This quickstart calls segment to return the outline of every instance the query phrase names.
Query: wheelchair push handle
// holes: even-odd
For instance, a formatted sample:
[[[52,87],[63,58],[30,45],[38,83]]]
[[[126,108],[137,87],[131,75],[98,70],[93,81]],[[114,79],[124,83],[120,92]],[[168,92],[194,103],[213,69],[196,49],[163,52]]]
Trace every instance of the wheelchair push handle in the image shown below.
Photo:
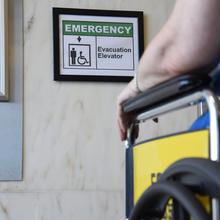
[[[188,75],[183,75],[175,77],[171,79],[161,83],[132,98],[128,100],[123,104],[123,108],[124,112],[128,113],[132,112],[137,114],[143,111],[145,111],[155,107],[159,105],[162,105],[167,102],[183,96],[184,95],[191,93],[202,88],[204,88],[208,86],[210,82],[210,77],[206,74],[186,74]]]

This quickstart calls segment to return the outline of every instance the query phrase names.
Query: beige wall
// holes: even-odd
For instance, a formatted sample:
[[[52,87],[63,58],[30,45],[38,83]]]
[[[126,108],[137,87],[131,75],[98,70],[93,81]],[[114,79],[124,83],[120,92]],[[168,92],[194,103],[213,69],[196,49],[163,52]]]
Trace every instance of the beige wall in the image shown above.
[[[113,0],[109,1],[103,0],[23,0],[24,4],[24,180],[20,182],[0,182],[0,220],[23,220],[107,220],[118,220],[124,218],[124,150],[123,145],[120,141],[116,126],[115,109],[116,97],[125,85],[121,83],[67,82],[53,82],[52,7],[82,8],[93,9],[106,9],[143,10],[145,14],[146,44],[155,35],[166,20],[173,6],[174,0]],[[157,125],[148,124],[148,132],[154,134],[163,133],[166,129],[168,120],[164,119]],[[174,121],[171,117],[170,121],[175,130]]]

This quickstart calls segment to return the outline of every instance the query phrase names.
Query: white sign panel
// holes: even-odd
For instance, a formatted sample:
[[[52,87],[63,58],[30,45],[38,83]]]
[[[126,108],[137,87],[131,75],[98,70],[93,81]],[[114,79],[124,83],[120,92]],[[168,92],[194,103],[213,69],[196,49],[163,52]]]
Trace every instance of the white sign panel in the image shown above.
[[[8,101],[8,74],[7,55],[8,57],[7,50],[7,27],[7,17],[8,13],[7,12],[7,0],[0,0],[0,101]]]
[[[54,62],[55,80],[88,80],[111,81],[128,81],[133,77],[138,65],[139,59],[143,49],[143,34],[142,25],[143,13],[141,12],[114,11],[82,10],[60,9],[54,8]]]

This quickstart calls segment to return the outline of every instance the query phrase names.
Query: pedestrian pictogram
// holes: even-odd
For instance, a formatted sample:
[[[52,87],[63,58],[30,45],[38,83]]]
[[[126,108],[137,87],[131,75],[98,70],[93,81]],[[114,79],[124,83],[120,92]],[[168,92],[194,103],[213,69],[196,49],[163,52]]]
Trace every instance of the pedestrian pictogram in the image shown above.
[[[75,48],[72,48],[71,52],[70,53],[72,64],[73,65],[77,64],[76,63],[76,53]]]
[[[90,52],[91,45],[87,44],[69,44],[69,66],[91,66],[91,50]]]

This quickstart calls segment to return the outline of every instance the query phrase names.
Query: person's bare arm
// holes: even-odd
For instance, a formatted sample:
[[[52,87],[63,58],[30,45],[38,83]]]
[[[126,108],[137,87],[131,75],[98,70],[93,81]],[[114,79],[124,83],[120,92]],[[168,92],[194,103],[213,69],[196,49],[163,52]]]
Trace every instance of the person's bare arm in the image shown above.
[[[143,91],[165,80],[167,80],[175,76],[187,73],[205,71],[206,72],[214,68],[220,59],[220,23],[219,19],[220,9],[220,0],[177,0],[173,11],[169,19],[162,29],[149,45],[145,51],[140,61],[137,73],[137,79],[139,88]],[[127,129],[130,125],[133,117],[124,113],[122,109],[122,103],[129,98],[138,94],[134,81],[131,81],[118,97],[118,123],[121,139],[125,141]]]
[[[203,70],[201,69],[211,70],[216,65],[219,60],[220,52],[220,24],[219,20],[220,4],[220,0],[178,0],[172,13],[168,21],[159,33],[150,44],[141,59],[137,73],[139,85],[141,90],[144,90],[164,80],[180,74],[188,73]]]

